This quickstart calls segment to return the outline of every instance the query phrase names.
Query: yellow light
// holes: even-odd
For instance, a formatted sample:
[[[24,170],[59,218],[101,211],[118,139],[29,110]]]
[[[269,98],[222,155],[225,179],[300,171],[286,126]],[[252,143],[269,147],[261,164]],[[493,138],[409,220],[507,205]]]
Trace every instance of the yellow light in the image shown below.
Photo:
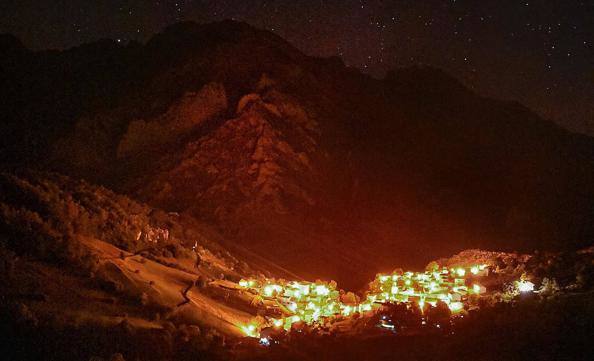
[[[479,273],[479,267],[477,266],[473,266],[473,268],[472,266],[470,270],[471,272],[471,273],[475,275]]]
[[[464,268],[458,268],[456,271],[457,275],[461,277],[463,277],[464,276],[466,272]]]
[[[345,316],[349,316],[352,311],[352,307],[347,305],[343,308],[342,313]]]
[[[272,296],[275,290],[275,287],[272,285],[269,285],[265,286],[263,291],[266,296]]]
[[[239,327],[242,331],[247,337],[258,337],[257,332],[257,326],[253,323],[249,323],[251,324],[243,325],[242,325]]]
[[[437,294],[436,297],[440,300],[444,301],[445,300],[449,300],[449,295],[444,294],[440,293],[441,294]]]
[[[281,327],[283,325],[284,321],[283,319],[275,319],[272,321],[274,326],[277,327]]]
[[[400,293],[407,295],[412,296],[416,295],[415,294],[415,293],[413,289],[407,289],[404,291]]]
[[[380,281],[380,282],[385,283],[388,279],[390,277],[383,275],[379,277]]]
[[[516,282],[517,287],[519,291],[523,293],[527,292],[531,292],[534,291],[534,285],[532,282],[524,280],[521,280]]]
[[[478,293],[476,294],[480,293],[481,287],[480,285],[476,284],[475,285],[474,283],[473,288],[474,293]]]
[[[300,289],[301,291],[304,295],[308,295],[309,293],[309,285],[300,285]]]
[[[360,305],[360,311],[364,312],[369,311],[373,310],[372,309],[372,308],[371,304],[367,303],[365,303]]]
[[[323,296],[327,296],[330,292],[330,290],[324,285],[317,285],[315,288],[315,292],[319,295]]]
[[[398,286],[395,286],[395,285],[391,287],[391,293],[393,294],[397,294],[399,290]]]
[[[456,313],[461,311],[462,309],[463,311],[464,306],[462,302],[451,302],[448,306],[451,311],[451,312]]]
[[[405,281],[405,285],[407,285],[407,286],[411,285],[411,280],[410,279],[406,279]]]
[[[249,284],[247,280],[246,280],[243,279],[239,281],[239,286],[244,287],[242,288],[247,288]]]
[[[314,321],[318,321],[318,320],[320,316],[320,310],[318,309],[316,309],[313,314],[312,317],[312,318]]]
[[[465,286],[454,286],[456,287],[452,287],[452,291],[456,293],[466,292],[467,291],[467,287]]]

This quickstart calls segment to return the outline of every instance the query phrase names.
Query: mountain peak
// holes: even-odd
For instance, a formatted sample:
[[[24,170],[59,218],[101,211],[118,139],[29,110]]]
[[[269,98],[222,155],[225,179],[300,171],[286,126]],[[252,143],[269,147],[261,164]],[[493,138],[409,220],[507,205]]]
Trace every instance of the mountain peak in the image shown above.
[[[175,46],[185,48],[187,47],[204,49],[224,43],[233,43],[238,44],[248,41],[253,42],[272,43],[278,46],[291,46],[287,42],[269,31],[258,29],[244,22],[232,20],[222,20],[224,21],[202,24],[191,21],[187,21],[176,23],[165,28],[162,32],[155,35],[148,41],[147,45],[149,48],[154,47],[158,48]]]

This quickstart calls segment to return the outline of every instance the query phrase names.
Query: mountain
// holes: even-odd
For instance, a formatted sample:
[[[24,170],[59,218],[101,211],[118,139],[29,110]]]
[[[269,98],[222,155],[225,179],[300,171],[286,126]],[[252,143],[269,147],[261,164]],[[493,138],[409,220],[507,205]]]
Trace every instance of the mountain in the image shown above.
[[[424,67],[397,69],[377,80],[344,65],[339,58],[322,59],[306,56],[278,36],[239,22],[227,21],[211,24],[179,23],[168,28],[145,43],[118,44],[107,39],[62,51],[30,52],[8,35],[1,38],[0,77],[4,85],[0,91],[3,136],[0,154],[5,171],[26,167],[54,171],[102,185],[154,207],[195,219],[214,229],[230,252],[253,252],[305,278],[333,278],[346,287],[360,286],[374,274],[400,265],[414,267],[470,247],[508,251],[577,249],[591,244],[594,234],[594,138],[571,133],[540,117],[522,105],[481,97],[441,70]]]

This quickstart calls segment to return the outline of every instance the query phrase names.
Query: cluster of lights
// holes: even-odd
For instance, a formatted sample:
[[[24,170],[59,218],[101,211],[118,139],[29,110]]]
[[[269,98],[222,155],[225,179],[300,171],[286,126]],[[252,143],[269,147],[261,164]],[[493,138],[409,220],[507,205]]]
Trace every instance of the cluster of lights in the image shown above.
[[[359,303],[341,302],[340,292],[336,288],[335,283],[314,282],[301,282],[278,280],[268,280],[242,279],[239,283],[239,287],[255,295],[255,299],[271,302],[278,307],[282,316],[255,321],[239,326],[243,333],[250,337],[259,337],[262,329],[266,327],[272,327],[289,331],[294,323],[302,322],[308,325],[323,324],[329,320],[370,312],[384,304],[395,303],[403,303],[409,305],[417,305],[422,311],[426,305],[436,306],[437,302],[444,302],[454,314],[466,308],[464,302],[470,294],[480,295],[485,292],[485,288],[477,283],[470,283],[466,281],[486,274],[487,265],[476,265],[469,267],[447,268],[435,269],[424,272],[395,272],[391,274],[380,274],[370,285],[366,300]]]
[[[486,274],[487,265],[477,265],[467,268],[437,268],[422,273],[408,272],[395,272],[391,274],[380,274],[370,285],[365,304],[386,303],[397,303],[416,304],[422,311],[427,304],[435,307],[440,301],[446,304],[452,313],[457,313],[463,310],[465,306],[463,302],[471,294],[479,295],[487,291],[484,287],[476,283],[468,284],[468,279]]]
[[[516,287],[519,292],[523,293],[527,293],[534,292],[534,283],[531,282],[523,279],[516,281]]]
[[[253,323],[241,326],[243,331],[248,336],[256,337],[258,329],[268,326],[289,330],[294,323],[301,322],[310,325],[317,323],[322,323],[324,319],[337,316],[352,307],[340,302],[340,294],[333,283],[289,282],[282,280],[268,280],[264,282],[253,280],[240,280],[239,286],[255,294],[258,299],[273,301],[281,312],[282,317],[268,319],[266,324],[257,324]]]

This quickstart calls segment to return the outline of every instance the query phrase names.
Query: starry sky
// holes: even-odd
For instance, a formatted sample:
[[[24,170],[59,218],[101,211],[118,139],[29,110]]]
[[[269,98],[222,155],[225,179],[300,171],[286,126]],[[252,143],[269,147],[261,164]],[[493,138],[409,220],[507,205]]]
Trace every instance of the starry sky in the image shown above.
[[[132,40],[144,41],[167,25],[184,20],[207,22],[229,19],[241,20],[276,33],[310,55],[321,56],[340,55],[345,63],[379,78],[390,68],[420,64],[443,68],[480,94],[492,97],[518,101],[569,129],[594,136],[594,0],[526,0],[522,1],[502,0],[307,0],[120,0],[73,1],[61,0],[0,0],[0,32],[14,33],[29,47],[35,49],[66,48],[101,38],[111,38],[123,43]]]

